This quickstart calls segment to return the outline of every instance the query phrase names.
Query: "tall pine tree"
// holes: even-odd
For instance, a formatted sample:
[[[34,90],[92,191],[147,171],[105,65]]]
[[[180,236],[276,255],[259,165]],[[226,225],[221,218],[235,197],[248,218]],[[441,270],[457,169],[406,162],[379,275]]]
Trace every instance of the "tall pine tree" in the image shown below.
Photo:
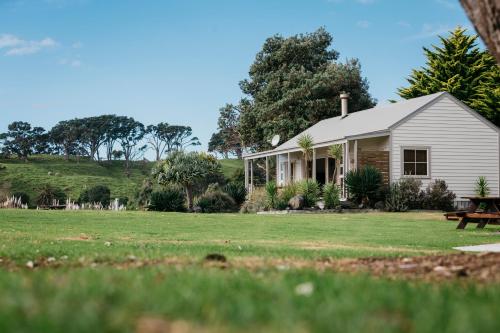
[[[424,48],[424,52],[427,59],[426,65],[420,69],[414,69],[408,80],[410,87],[398,89],[398,94],[402,97],[407,99],[443,91],[447,91],[491,121],[500,127],[500,70],[495,60],[487,51],[482,51],[476,45],[477,35],[467,35],[464,28],[458,27],[447,38],[439,36],[442,45],[438,46],[433,45],[431,49]]]
[[[237,130],[244,146],[248,149],[255,151],[271,148],[270,140],[274,135],[279,134],[283,143],[304,130],[324,119],[340,115],[340,92],[350,93],[349,111],[354,112],[375,106],[376,102],[368,92],[368,81],[362,77],[360,62],[356,59],[349,59],[345,63],[337,61],[339,53],[331,48],[333,38],[323,27],[314,32],[287,37],[276,35],[267,39],[250,67],[248,78],[240,82],[240,87],[245,96],[238,107],[240,114]]]

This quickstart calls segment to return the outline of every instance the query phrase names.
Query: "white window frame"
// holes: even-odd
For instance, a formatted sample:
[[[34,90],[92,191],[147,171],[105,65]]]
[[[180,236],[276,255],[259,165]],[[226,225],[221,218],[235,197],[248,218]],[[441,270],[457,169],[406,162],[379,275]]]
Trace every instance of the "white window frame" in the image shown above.
[[[430,179],[431,177],[431,147],[427,146],[403,146],[402,145],[400,155],[401,153],[401,177],[408,178]],[[425,150],[427,155],[427,163],[426,161],[427,166],[427,170],[426,175],[406,175],[404,171],[404,163],[405,165],[404,156],[404,151],[406,150]],[[414,163],[417,164],[416,160]]]

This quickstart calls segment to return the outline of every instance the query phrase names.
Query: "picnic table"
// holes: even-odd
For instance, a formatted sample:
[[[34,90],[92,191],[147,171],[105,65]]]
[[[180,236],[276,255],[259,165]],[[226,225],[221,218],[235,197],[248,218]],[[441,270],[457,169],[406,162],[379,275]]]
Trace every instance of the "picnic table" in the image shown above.
[[[468,209],[463,211],[450,212],[445,214],[446,220],[459,220],[459,224],[457,225],[457,229],[464,229],[468,223],[477,223],[477,228],[483,228],[488,224],[493,224],[500,225],[500,197],[461,197],[470,201]]]

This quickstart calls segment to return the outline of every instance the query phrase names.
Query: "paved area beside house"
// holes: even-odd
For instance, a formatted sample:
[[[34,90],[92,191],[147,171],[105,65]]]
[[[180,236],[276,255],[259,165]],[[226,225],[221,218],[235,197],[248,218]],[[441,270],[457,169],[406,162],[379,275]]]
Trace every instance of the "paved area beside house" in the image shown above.
[[[454,247],[453,249],[461,251],[470,252],[499,252],[500,254],[500,243],[497,243],[493,244],[487,244],[472,246]]]

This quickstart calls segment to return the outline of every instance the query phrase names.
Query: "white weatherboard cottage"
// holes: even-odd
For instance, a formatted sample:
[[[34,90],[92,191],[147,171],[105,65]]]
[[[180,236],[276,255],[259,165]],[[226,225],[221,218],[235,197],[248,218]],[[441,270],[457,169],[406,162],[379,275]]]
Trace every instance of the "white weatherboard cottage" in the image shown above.
[[[339,178],[338,182],[342,186],[343,175],[349,170],[366,165],[373,165],[381,171],[385,183],[393,182],[403,177],[412,177],[421,179],[425,188],[429,182],[438,179],[445,180],[449,188],[457,195],[457,201],[461,201],[461,197],[474,195],[475,184],[479,176],[485,176],[489,184],[492,196],[500,196],[500,129],[448,93],[442,92],[348,114],[347,109],[348,94],[342,94],[342,115],[319,122],[295,137],[272,150],[244,155],[246,187],[250,190],[254,187],[253,172],[254,160],[266,158],[266,180],[269,181],[269,158],[276,158],[276,180],[279,186],[306,178],[306,173],[303,155],[296,141],[302,134],[309,134],[314,139],[313,160],[308,162],[308,175],[322,184],[332,181],[336,162],[327,153],[328,147],[334,144],[342,144],[343,155],[338,172]]]

